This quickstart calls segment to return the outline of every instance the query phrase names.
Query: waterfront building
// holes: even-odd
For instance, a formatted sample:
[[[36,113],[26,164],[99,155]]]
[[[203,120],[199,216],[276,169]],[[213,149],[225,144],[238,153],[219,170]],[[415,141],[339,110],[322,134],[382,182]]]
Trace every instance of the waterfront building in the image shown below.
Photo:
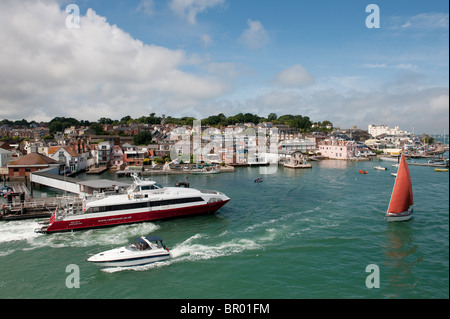
[[[93,158],[90,162],[89,159],[89,152],[80,153],[71,147],[67,146],[52,146],[48,148],[48,156],[53,159],[59,161],[59,163],[65,166],[65,170],[69,173],[75,173],[80,172],[86,170],[90,166],[94,164]]]
[[[128,166],[141,166],[143,165],[143,161],[145,158],[147,151],[139,148],[134,145],[133,145],[126,143],[127,144],[123,144],[123,152],[124,156],[123,159],[124,163]]]
[[[316,143],[308,140],[296,138],[294,139],[283,140],[279,143],[281,151],[289,151],[287,152],[299,151],[305,153],[310,151],[314,152],[316,149]]]
[[[42,154],[36,153],[31,153],[27,155],[14,161],[7,165],[9,177],[29,177],[30,173],[43,169],[50,168],[54,168],[57,175],[59,172],[60,165],[58,161],[51,158]]]
[[[368,133],[374,137],[378,137],[383,134],[386,134],[386,136],[409,136],[412,134],[409,132],[400,130],[399,126],[396,126],[392,129],[385,125],[375,125],[371,124],[369,125],[368,126]]]
[[[108,166],[110,162],[110,156],[113,143],[109,141],[101,141],[103,142],[99,142],[96,148],[95,152],[96,162],[99,166],[103,166],[108,167]]]
[[[319,144],[319,151],[322,156],[327,157],[331,159],[341,159],[345,160],[353,158],[357,153],[358,150],[357,143],[353,141],[335,140],[326,140]]]
[[[124,154],[121,146],[119,145],[114,145],[111,152],[110,159],[110,167],[116,168],[120,168],[124,163]]]

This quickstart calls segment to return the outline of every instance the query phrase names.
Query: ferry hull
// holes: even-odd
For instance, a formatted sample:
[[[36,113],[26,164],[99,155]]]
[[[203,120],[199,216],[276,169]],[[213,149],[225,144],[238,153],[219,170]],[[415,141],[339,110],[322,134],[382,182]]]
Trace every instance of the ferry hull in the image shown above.
[[[84,215],[80,218],[55,221],[42,229],[40,232],[46,233],[63,232],[75,230],[80,230],[94,228],[109,227],[118,225],[135,223],[180,217],[192,215],[211,213],[217,211],[229,201],[229,199],[221,201],[207,204],[194,206],[168,209],[140,212],[128,213],[124,213],[116,215],[88,218]]]

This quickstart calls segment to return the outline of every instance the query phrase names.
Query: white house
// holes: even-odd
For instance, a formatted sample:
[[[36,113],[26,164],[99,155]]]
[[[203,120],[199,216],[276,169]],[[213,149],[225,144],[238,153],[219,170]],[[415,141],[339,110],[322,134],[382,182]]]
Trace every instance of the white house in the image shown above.
[[[88,157],[89,153],[80,154],[76,151],[69,147],[65,146],[52,146],[54,147],[49,147],[48,152],[49,157],[58,161],[61,163],[65,163],[66,168],[70,172],[79,172],[85,170],[89,165],[88,161]]]

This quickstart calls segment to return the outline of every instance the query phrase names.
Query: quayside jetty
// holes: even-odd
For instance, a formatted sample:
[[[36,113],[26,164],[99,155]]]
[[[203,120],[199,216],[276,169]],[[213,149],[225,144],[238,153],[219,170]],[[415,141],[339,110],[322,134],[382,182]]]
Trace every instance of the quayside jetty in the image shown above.
[[[76,196],[60,196],[58,197],[39,198],[27,199],[20,201],[13,201],[7,204],[3,204],[0,216],[0,220],[4,220],[8,221],[13,220],[18,220],[50,217],[54,211],[58,208],[69,204],[74,205],[81,205],[81,199]]]
[[[116,181],[103,179],[84,181],[74,178],[63,176],[53,174],[44,170],[30,173],[31,190],[37,184],[58,189],[64,191],[64,195],[55,197],[49,197],[35,198],[25,183],[14,183],[9,186],[11,190],[3,196],[0,214],[0,220],[15,220],[50,217],[53,212],[59,207],[63,207],[69,205],[80,205],[83,197],[101,193],[116,192],[116,187],[118,192],[123,192],[130,184]]]
[[[447,168],[449,167],[448,163],[448,161],[446,165],[439,164],[433,163],[410,163],[409,161],[408,165],[417,166],[434,167],[438,168],[442,168],[446,167]]]
[[[39,184],[58,189],[82,196],[93,195],[91,194],[102,192],[113,191],[117,185],[121,190],[129,186],[129,184],[111,180],[102,179],[83,181],[78,179],[49,173],[42,170],[30,174],[30,180],[32,184]]]

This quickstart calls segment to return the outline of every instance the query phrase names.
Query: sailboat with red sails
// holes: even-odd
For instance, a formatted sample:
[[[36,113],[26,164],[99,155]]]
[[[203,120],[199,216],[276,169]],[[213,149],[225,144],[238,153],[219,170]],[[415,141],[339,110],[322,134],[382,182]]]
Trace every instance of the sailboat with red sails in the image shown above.
[[[408,220],[412,217],[413,209],[412,205],[414,204],[413,200],[413,196],[411,180],[408,166],[404,155],[402,155],[400,161],[396,178],[388,209],[386,213],[386,217],[387,221],[404,221]]]

